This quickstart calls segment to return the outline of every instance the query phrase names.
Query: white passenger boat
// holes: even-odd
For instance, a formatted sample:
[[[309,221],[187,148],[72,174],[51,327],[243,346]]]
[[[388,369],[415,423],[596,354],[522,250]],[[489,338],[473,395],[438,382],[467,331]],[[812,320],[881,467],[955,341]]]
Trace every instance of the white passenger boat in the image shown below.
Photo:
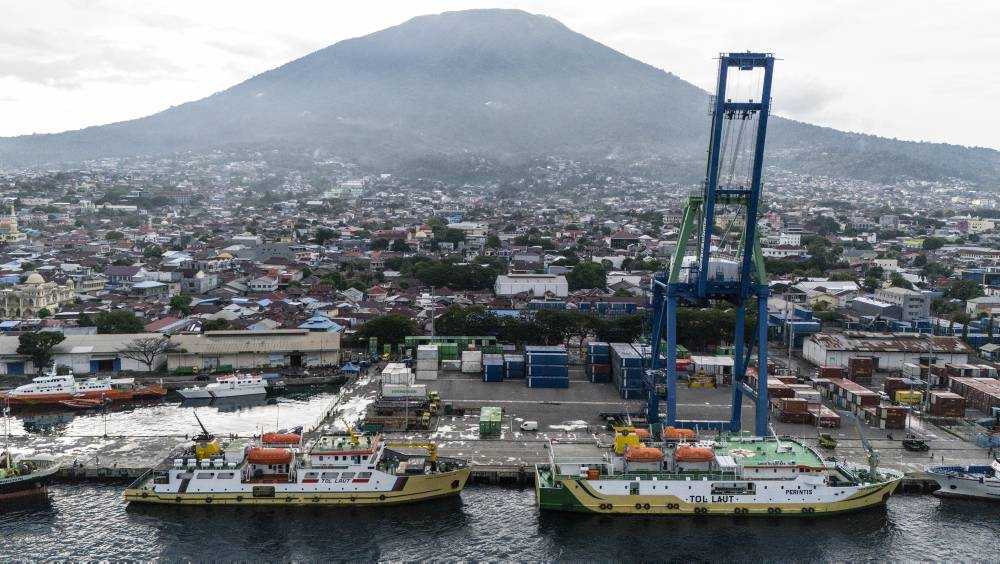
[[[940,485],[940,489],[934,492],[935,495],[943,497],[956,497],[994,500],[1000,502],[1000,459],[995,459],[991,465],[947,466],[933,467],[928,470],[928,474]]]
[[[265,395],[267,391],[266,382],[261,376],[249,374],[234,374],[234,375],[218,377],[216,382],[207,385],[203,387],[191,387],[179,389],[178,393],[185,399],[221,398],[258,395]]]

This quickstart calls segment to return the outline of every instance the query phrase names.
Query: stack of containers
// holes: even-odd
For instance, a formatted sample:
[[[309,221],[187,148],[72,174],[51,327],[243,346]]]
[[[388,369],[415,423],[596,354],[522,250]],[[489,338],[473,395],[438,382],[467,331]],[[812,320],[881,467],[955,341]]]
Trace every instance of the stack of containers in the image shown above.
[[[623,399],[641,399],[643,395],[643,360],[641,354],[635,350],[630,343],[610,343],[611,378]]]
[[[482,356],[483,364],[483,382],[503,382],[504,369],[503,356],[499,354],[486,354]]]
[[[388,363],[383,369],[381,375],[381,384],[413,385],[413,375],[409,368],[404,363]]]
[[[505,354],[503,357],[504,361],[505,377],[508,379],[521,379],[525,378],[525,359],[524,355],[510,354]]]
[[[433,380],[437,379],[438,363],[438,345],[419,345],[416,350],[415,371],[415,376],[417,380]]]
[[[587,344],[587,372],[591,382],[598,383],[611,382],[611,368],[610,345],[605,342],[592,342]]]
[[[437,343],[438,351],[438,358],[443,361],[460,360],[458,347],[458,343]]]
[[[566,348],[562,346],[531,346],[525,348],[527,380],[528,387],[537,388],[569,388]]]
[[[461,371],[464,373],[480,373],[482,370],[482,365],[483,355],[482,351],[474,350],[467,350],[462,352],[461,361]]]

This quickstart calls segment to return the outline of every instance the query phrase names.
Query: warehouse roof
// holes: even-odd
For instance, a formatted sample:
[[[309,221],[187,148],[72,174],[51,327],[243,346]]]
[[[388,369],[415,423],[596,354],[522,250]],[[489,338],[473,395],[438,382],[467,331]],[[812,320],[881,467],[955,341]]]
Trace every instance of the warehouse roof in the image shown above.
[[[204,334],[190,334],[176,335],[170,338],[183,350],[172,354],[217,354],[289,352],[316,352],[340,350],[340,334],[333,332],[310,332],[306,330],[286,329],[284,330],[256,331],[211,331]]]
[[[79,335],[66,335],[65,339],[53,348],[54,354],[107,354],[116,352],[125,348],[136,338],[161,338],[163,334],[153,333],[136,333],[134,334],[101,334]],[[19,337],[13,336],[0,337],[0,355],[9,356],[18,355]]]
[[[947,336],[939,336],[931,337],[909,333],[877,333],[852,331],[843,333],[817,333],[808,338],[823,347],[828,351],[925,353],[932,347],[933,353],[966,354],[972,354],[972,349],[958,338]]]

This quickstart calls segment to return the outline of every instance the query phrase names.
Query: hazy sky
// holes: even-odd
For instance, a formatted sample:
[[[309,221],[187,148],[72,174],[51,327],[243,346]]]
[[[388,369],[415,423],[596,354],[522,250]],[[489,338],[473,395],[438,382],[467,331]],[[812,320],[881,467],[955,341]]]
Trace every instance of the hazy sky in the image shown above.
[[[706,89],[712,88],[716,68],[713,59],[721,50],[769,50],[780,56],[775,77],[774,99],[777,113],[817,124],[899,138],[1000,147],[1000,112],[991,106],[1000,99],[1000,1],[847,0],[843,1],[589,1],[581,0],[464,2],[456,1],[224,1],[0,0],[0,136],[59,131],[139,117],[216,92],[261,72],[345,38],[368,34],[421,14],[480,7],[513,7],[554,17],[573,29],[641,61],[670,71]]]

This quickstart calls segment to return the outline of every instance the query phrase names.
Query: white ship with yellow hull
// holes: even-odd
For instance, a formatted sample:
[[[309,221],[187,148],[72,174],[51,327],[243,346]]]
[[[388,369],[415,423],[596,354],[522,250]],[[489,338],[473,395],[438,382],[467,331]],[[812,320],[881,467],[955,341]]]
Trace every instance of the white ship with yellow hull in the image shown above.
[[[898,486],[902,473],[879,469],[874,474],[868,469],[825,460],[811,448],[792,439],[722,436],[709,441],[644,445],[635,440],[623,442],[619,435],[613,448],[574,444],[551,444],[550,463],[536,466],[536,498],[541,509],[611,514],[680,515],[812,516],[853,511],[882,505]]]
[[[435,445],[394,445],[375,437],[331,435],[319,438],[306,452],[300,452],[295,445],[286,443],[268,446],[235,441],[223,447],[203,449],[199,457],[197,450],[190,457],[178,458],[140,478],[125,491],[124,498],[130,502],[189,505],[328,505],[348,506],[409,503],[460,494],[471,472],[464,460],[437,458]],[[400,452],[414,447],[424,450],[422,454],[416,455]]]

